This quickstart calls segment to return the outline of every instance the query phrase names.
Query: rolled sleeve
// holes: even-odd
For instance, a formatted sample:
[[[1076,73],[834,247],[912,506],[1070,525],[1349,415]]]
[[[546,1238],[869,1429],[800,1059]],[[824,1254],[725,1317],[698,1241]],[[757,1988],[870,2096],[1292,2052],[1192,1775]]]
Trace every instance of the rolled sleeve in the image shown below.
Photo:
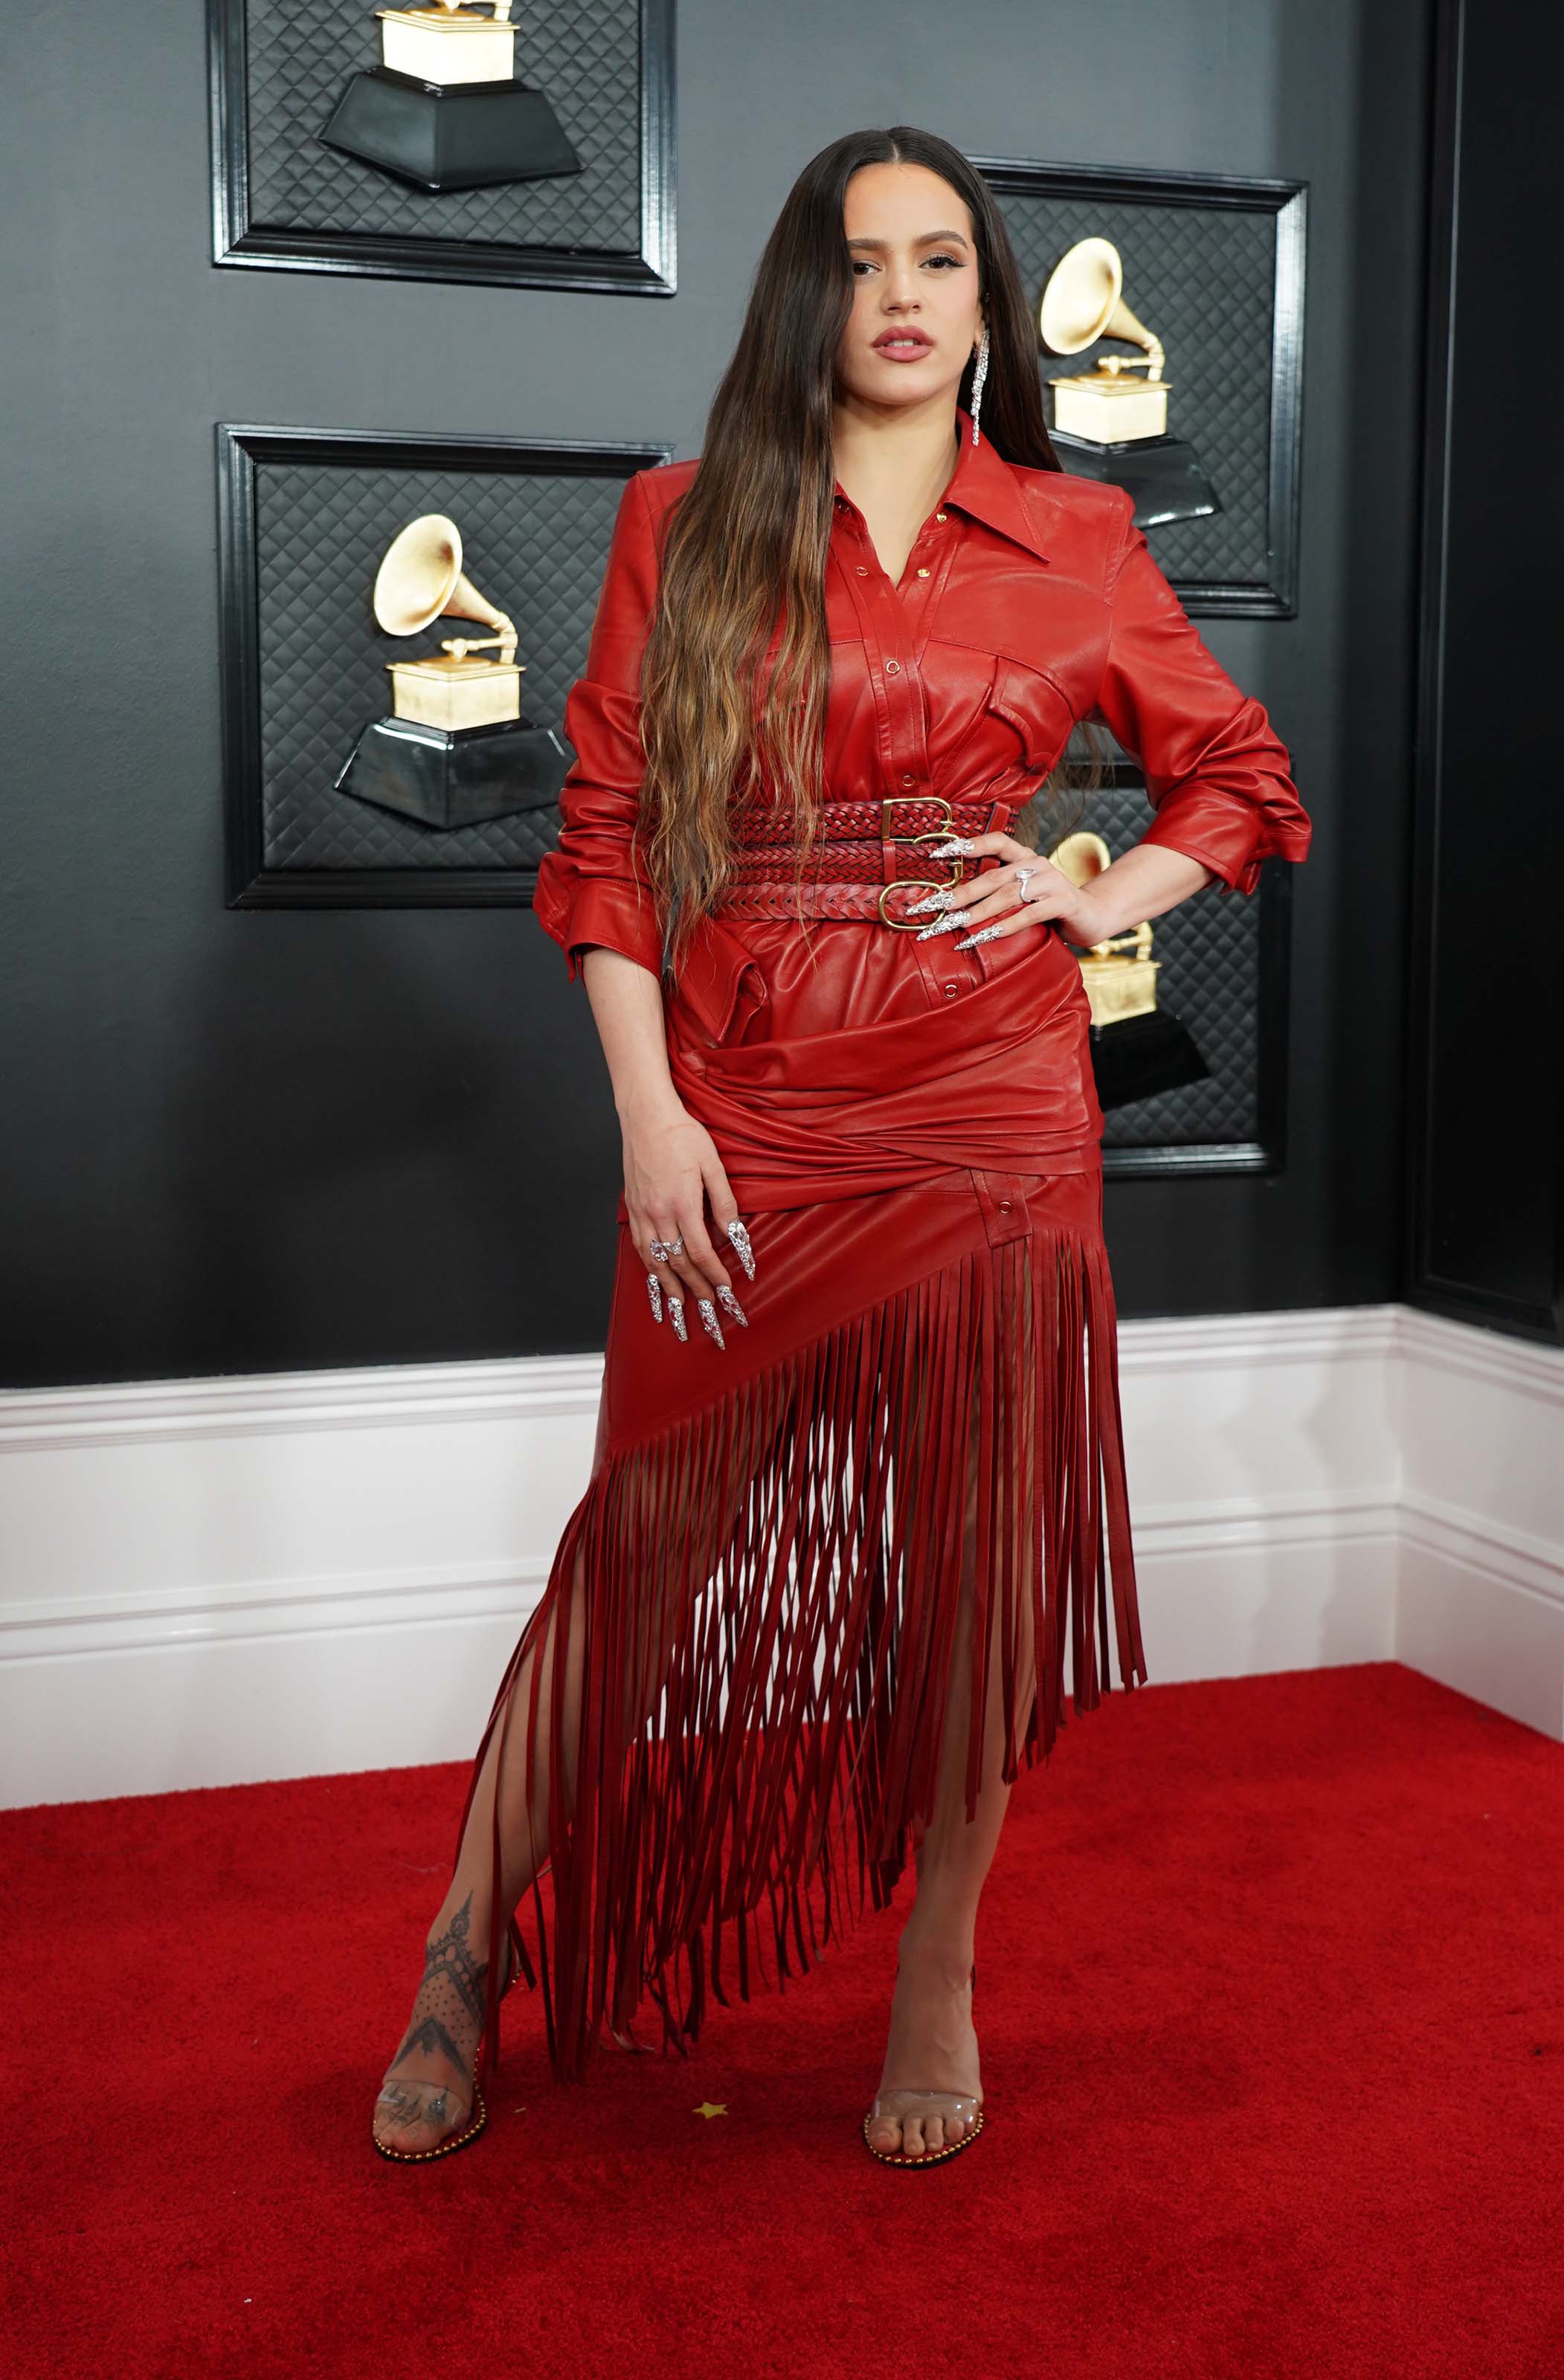
[[[1308,855],[1312,828],[1290,775],[1290,756],[1258,701],[1245,696],[1216,662],[1186,614],[1133,520],[1133,501],[1125,495],[1125,540],[1109,589],[1111,625],[1097,707],[1119,743],[1138,761],[1156,816],[1140,840],[1179,850],[1212,869],[1225,892],[1254,893],[1264,859],[1274,855],[1299,863]]]
[[[642,471],[628,480],[620,501],[594,619],[585,673],[576,681],[566,699],[563,728],[575,755],[561,792],[562,830],[557,847],[541,861],[532,905],[541,926],[565,953],[570,977],[577,975],[581,953],[591,946],[612,947],[655,974],[661,968],[661,937],[653,894],[645,872],[637,829],[645,757],[640,735],[639,665],[656,595],[658,566],[654,522]]]

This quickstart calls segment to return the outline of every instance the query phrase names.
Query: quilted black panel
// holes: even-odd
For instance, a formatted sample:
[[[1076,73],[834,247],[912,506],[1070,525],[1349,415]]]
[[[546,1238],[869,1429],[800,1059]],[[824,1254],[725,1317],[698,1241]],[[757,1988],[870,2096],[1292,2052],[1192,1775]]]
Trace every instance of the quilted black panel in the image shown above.
[[[997,193],[1034,312],[1051,270],[1067,249],[1090,235],[1109,237],[1124,260],[1124,301],[1166,347],[1170,431],[1190,441],[1224,508],[1209,518],[1153,528],[1146,535],[1159,564],[1174,581],[1266,587],[1269,581],[1269,434],[1277,220],[1273,212],[1136,202],[1103,196],[1089,199],[1004,190]],[[1051,420],[1050,376],[1089,370],[1100,352],[1136,352],[1109,341],[1062,362],[1038,350]]]
[[[1158,979],[1158,1004],[1183,1021],[1212,1070],[1210,1077],[1109,1111],[1104,1118],[1104,1149],[1257,1142],[1259,1138],[1259,961],[1263,888],[1251,897],[1224,897],[1211,886],[1152,920],[1154,957],[1162,962]],[[1139,786],[1109,786],[1092,796],[1079,825],[1101,835],[1115,859],[1141,837],[1154,814],[1145,793]]]
[[[258,229],[406,237],[613,252],[637,250],[640,243],[639,0],[558,0],[517,13],[516,72],[545,93],[583,164],[580,174],[470,191],[426,194],[322,145],[319,138],[350,75],[380,61],[379,24],[370,0],[247,0],[250,222]]]
[[[406,523],[424,512],[447,512],[463,532],[465,570],[477,587],[517,622],[523,714],[563,734],[564,698],[583,668],[624,476],[345,467],[301,461],[257,464],[256,496],[264,866],[268,868],[532,868],[558,834],[558,808],[524,812],[443,832],[333,792],[333,782],[364,723],[391,710],[386,662],[437,650],[441,636],[463,632],[454,619],[407,639],[384,637],[374,621],[370,592],[386,545]]]

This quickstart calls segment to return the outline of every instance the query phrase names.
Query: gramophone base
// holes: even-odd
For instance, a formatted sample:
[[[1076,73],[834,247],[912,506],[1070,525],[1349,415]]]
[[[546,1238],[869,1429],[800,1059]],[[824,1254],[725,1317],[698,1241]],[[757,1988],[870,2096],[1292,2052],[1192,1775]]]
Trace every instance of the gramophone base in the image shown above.
[[[436,193],[581,172],[582,164],[545,93],[517,80],[439,87],[381,67],[359,71],[348,83],[320,139],[325,143],[429,192]]]
[[[1172,436],[1103,443],[1053,430],[1049,435],[1065,472],[1121,487],[1134,499],[1134,526],[1143,528],[1212,516],[1223,508],[1187,441]]]
[[[557,801],[570,765],[566,749],[554,730],[515,722],[452,732],[394,718],[382,718],[366,728],[335,781],[335,790],[437,829],[449,830],[530,809],[547,808]]]

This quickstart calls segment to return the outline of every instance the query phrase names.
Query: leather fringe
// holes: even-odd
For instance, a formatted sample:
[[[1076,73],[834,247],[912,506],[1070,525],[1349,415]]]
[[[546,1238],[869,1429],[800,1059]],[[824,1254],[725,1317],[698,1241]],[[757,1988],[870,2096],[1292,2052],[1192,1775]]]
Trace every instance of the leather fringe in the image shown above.
[[[605,1452],[564,1533],[546,1590],[506,1667],[474,1767],[467,1809],[492,1735],[523,1725],[531,1778],[546,1686],[550,1820],[521,1980],[542,1992],[550,2058],[560,2076],[580,2079],[605,2024],[623,2036],[644,1996],[661,2011],[664,2046],[681,2048],[697,2034],[708,2005],[797,1977],[870,1906],[883,1909],[933,1808],[957,1609],[964,1585],[975,1600],[966,1806],[976,1805],[990,1671],[1001,1698],[1007,1778],[1049,1756],[1068,1702],[1089,1711],[1110,1686],[1110,1644],[1123,1686],[1145,1682],[1125,1487],[1112,1287],[1100,1239],[1048,1225],[997,1248],[986,1247],[877,1305],[644,1442]],[[497,1795],[484,2073],[497,2051],[496,1981],[504,1930]],[[582,1680],[569,1818],[564,1731],[567,1679],[578,1663]],[[514,1690],[532,1650],[529,1693]]]

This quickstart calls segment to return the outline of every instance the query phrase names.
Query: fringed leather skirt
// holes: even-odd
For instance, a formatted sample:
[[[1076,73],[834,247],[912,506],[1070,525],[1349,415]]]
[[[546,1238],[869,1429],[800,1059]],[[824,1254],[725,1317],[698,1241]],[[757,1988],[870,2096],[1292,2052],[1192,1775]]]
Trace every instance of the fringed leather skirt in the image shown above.
[[[974,1602],[966,1796],[976,1803],[985,1726],[1003,1725],[1006,1776],[1049,1754],[1068,1702],[1089,1710],[1110,1684],[1144,1682],[1117,1386],[1114,1299],[1101,1231],[1100,1134],[1080,967],[1054,928],[1043,926],[966,953],[898,929],[894,914],[814,922],[746,914],[743,893],[701,935],[665,1002],[670,1059],[679,1096],[713,1135],[753,1244],[757,1280],[736,1281],[751,1327],[728,1329],[726,1351],[656,1325],[623,1216],[594,1470],[498,1693],[468,1792],[496,1729],[544,1748],[550,1815],[542,1874],[519,1912],[556,2071],[578,2077],[606,2027],[622,2035],[649,1998],[670,2044],[692,2038],[708,2006],[802,1973],[863,1909],[884,1906],[933,1807],[960,1599]],[[491,1997],[504,1923],[496,1819]]]

